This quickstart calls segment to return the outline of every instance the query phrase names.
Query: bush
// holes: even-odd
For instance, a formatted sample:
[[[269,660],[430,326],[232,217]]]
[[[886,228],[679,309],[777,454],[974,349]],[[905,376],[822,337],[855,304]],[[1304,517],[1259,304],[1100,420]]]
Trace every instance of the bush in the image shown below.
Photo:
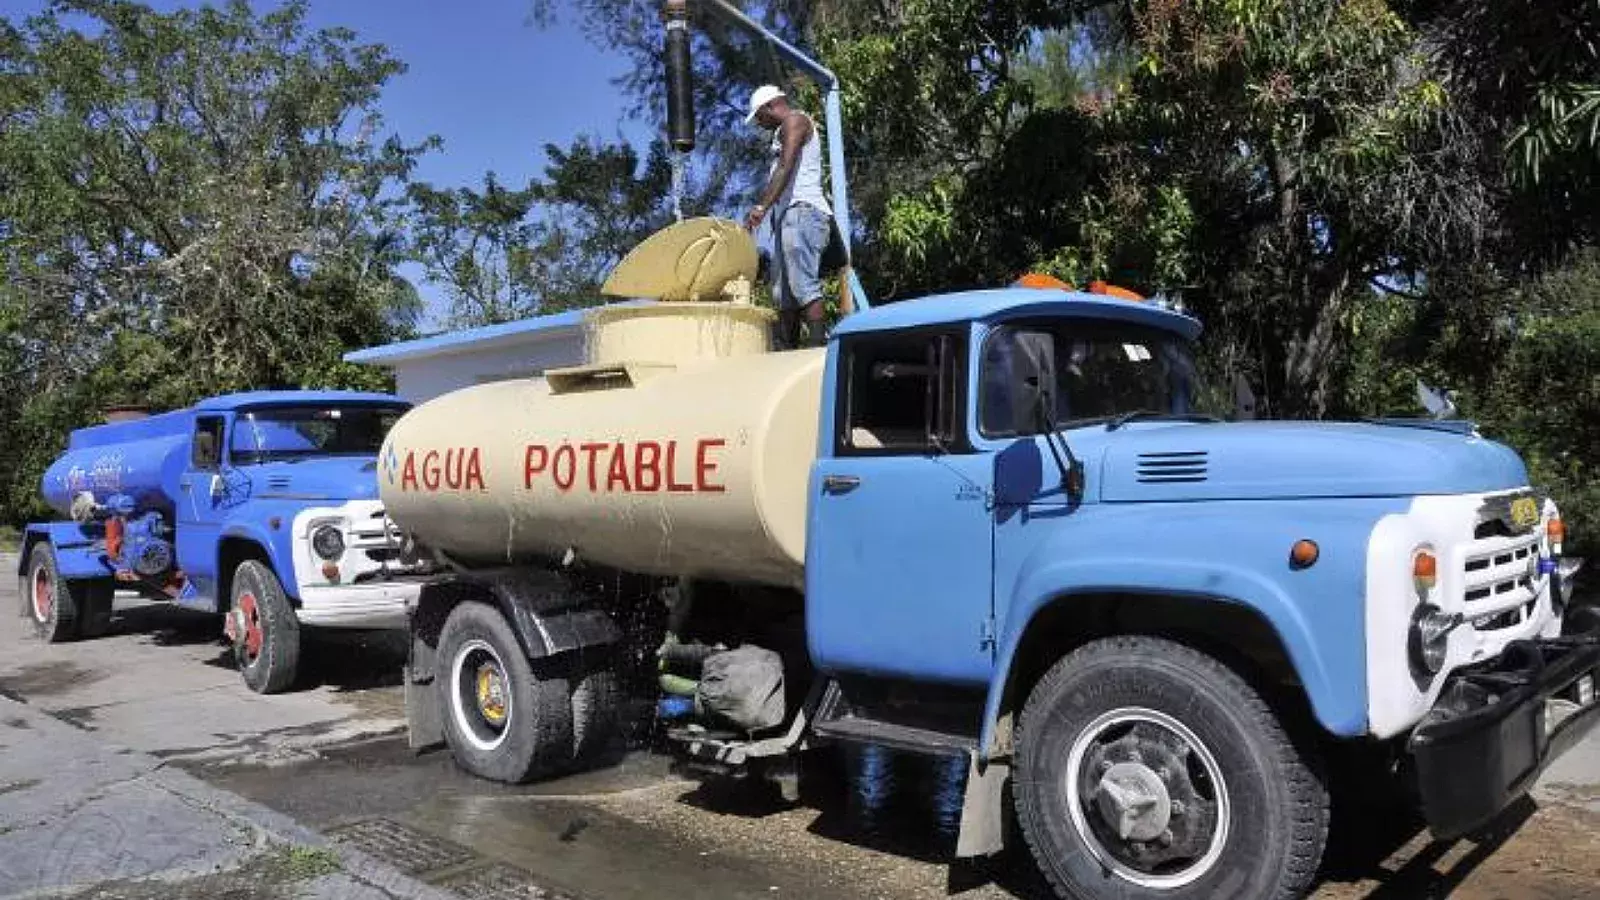
[[[1363,306],[1351,320],[1351,346],[1341,376],[1341,415],[1422,415],[1415,397],[1415,379],[1455,390],[1460,416],[1476,421],[1485,436],[1512,446],[1527,463],[1532,484],[1549,492],[1561,507],[1571,536],[1566,552],[1600,563],[1600,429],[1600,250],[1589,250],[1559,270],[1518,286],[1479,276],[1434,285],[1426,298],[1381,297]]]

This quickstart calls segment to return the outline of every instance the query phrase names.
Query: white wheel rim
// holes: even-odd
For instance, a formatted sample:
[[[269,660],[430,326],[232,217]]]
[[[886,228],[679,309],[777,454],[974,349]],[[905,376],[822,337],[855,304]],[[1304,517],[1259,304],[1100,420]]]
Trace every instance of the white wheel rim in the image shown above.
[[[1190,885],[1208,873],[1221,857],[1231,830],[1231,808],[1227,789],[1220,766],[1207,746],[1184,723],[1165,713],[1147,708],[1127,707],[1109,711],[1098,716],[1079,733],[1069,750],[1065,789],[1068,809],[1075,830],[1097,860],[1107,869],[1128,882],[1153,890],[1172,890]],[[1081,786],[1086,757],[1109,730],[1141,724],[1159,728],[1182,740],[1207,776],[1215,794],[1216,821],[1204,853],[1195,861],[1178,870],[1160,873],[1143,871],[1127,863],[1106,846],[1090,823],[1090,807],[1094,800],[1084,796]]]
[[[513,693],[510,688],[508,671],[494,647],[484,640],[474,638],[463,644],[456,652],[452,661],[448,694],[452,713],[458,731],[469,744],[482,751],[493,751],[504,743],[510,734],[515,714]],[[469,709],[464,690],[468,663],[480,653],[500,671],[504,685],[503,689],[505,710],[503,726],[493,738],[485,738],[481,733],[487,723],[479,724],[482,720],[476,708]],[[470,675],[476,679],[476,672]]]
[[[31,607],[36,620],[42,624],[48,624],[56,602],[54,582],[45,566],[41,564],[34,568],[30,581]]]

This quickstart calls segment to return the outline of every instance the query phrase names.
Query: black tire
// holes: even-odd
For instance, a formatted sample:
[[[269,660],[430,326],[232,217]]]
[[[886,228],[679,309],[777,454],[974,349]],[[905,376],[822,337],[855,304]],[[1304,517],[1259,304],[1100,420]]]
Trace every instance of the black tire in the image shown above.
[[[19,583],[20,608],[23,615],[32,625],[35,636],[48,643],[59,643],[74,639],[77,635],[77,625],[82,589],[75,583],[61,577],[54,550],[49,541],[38,541],[30,549],[26,571]]]
[[[262,694],[278,693],[290,687],[296,678],[301,645],[298,619],[276,575],[266,563],[252,559],[240,563],[234,572],[231,585],[229,615],[234,616],[237,636],[234,643],[235,660],[245,683],[252,691]]]
[[[457,763],[476,776],[505,783],[520,783],[564,771],[571,762],[574,747],[573,708],[567,676],[552,660],[529,661],[509,625],[495,608],[469,600],[456,606],[446,620],[439,639],[437,681],[444,734]]]
[[[1155,637],[1122,636],[1092,642],[1057,662],[1032,689],[1019,722],[1015,800],[1022,831],[1040,867],[1060,897],[1133,900],[1225,897],[1277,900],[1302,897],[1317,871],[1327,838],[1329,798],[1317,761],[1299,750],[1261,697],[1233,669],[1187,646]],[[1140,795],[1166,798],[1147,805],[1137,802]],[[1119,812],[1115,829],[1107,820]]]
[[[622,696],[617,673],[607,660],[597,660],[591,669],[575,678],[570,699],[573,737],[572,761],[578,767],[586,767],[609,759],[616,747],[621,730],[621,710]]]
[[[82,582],[83,591],[75,595],[80,603],[80,613],[78,621],[79,636],[88,639],[101,637],[109,631],[112,619],[115,589],[115,582],[109,579]]]

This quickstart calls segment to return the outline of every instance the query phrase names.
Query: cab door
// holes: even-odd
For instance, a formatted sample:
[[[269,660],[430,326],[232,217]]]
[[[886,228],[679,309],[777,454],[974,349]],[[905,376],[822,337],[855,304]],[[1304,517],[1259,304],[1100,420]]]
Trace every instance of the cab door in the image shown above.
[[[177,500],[177,554],[179,566],[188,582],[177,601],[181,605],[212,611],[218,609],[217,594],[219,584],[218,547],[226,497],[223,451],[226,420],[222,415],[197,416],[191,441],[189,464],[179,481],[181,495]]]
[[[823,671],[968,683],[986,682],[994,665],[989,630],[992,611],[992,464],[989,455],[973,452],[965,435],[967,332],[964,327],[843,337],[837,351],[831,452],[824,452],[812,472],[806,568],[808,631],[812,656]]]

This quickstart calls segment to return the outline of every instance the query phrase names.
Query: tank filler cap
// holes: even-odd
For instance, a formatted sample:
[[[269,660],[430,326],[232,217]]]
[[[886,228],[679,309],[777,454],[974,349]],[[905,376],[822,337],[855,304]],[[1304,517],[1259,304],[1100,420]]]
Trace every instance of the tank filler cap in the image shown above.
[[[654,233],[632,249],[615,267],[601,289],[604,294],[617,297],[657,299],[663,301],[748,302],[749,288],[758,275],[759,259],[754,237],[737,222],[718,217],[698,217],[676,223]]]

